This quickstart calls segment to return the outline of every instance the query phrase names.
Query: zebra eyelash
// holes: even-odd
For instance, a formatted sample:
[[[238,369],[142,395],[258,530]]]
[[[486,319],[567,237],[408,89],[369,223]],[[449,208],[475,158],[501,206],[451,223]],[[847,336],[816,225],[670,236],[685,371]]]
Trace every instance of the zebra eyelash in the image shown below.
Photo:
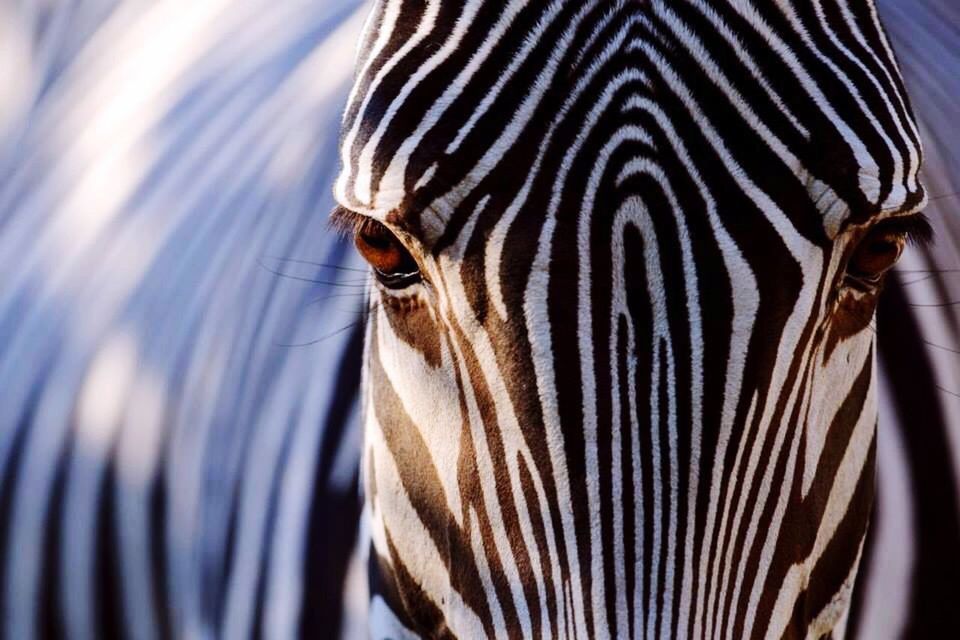
[[[356,212],[352,211],[341,206],[336,206],[329,216],[328,224],[329,228],[339,235],[351,240],[353,239],[363,226],[371,218]]]
[[[924,213],[916,213],[910,215],[886,219],[878,223],[871,232],[890,232],[903,235],[909,245],[917,247],[928,247],[934,243],[935,233],[929,220]]]

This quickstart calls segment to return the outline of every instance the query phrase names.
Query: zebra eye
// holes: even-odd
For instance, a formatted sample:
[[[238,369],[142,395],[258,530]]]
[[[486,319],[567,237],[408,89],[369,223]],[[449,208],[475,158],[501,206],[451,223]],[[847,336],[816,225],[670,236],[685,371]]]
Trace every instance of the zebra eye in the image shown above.
[[[422,279],[418,264],[396,236],[385,226],[379,222],[367,217],[356,229],[354,241],[359,253],[371,266],[379,282],[390,289],[402,289],[417,283]]]
[[[848,276],[854,280],[863,284],[874,285],[879,284],[884,275],[897,263],[903,251],[907,241],[907,234],[901,230],[893,229],[875,229],[868,233],[860,242],[855,249],[848,263],[847,270]]]

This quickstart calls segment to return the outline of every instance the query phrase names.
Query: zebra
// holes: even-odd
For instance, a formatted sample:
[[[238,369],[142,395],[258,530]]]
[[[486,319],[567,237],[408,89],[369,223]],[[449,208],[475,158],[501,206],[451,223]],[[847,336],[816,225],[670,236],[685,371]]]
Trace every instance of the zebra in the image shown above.
[[[372,270],[363,388],[365,513],[369,523],[370,626],[373,637],[712,637],[843,637],[874,498],[877,410],[875,311],[886,279],[907,244],[928,242],[921,142],[895,58],[872,0],[806,0],[467,2],[379,0],[367,20],[344,118],[333,223],[350,235]]]
[[[349,552],[356,523],[354,401],[363,333],[353,326],[358,263],[324,226],[336,164],[336,123],[349,86],[352,44],[367,12],[358,0],[206,3],[172,0],[148,4],[106,0],[60,3],[25,1],[0,7],[0,65],[8,72],[0,108],[0,361],[0,637],[337,637],[341,589],[350,623],[364,615],[357,602],[364,571]],[[909,252],[886,285],[879,311],[880,420],[878,500],[857,578],[847,635],[866,638],[956,636],[957,501],[957,402],[947,391],[960,389],[956,357],[937,345],[956,346],[956,307],[929,308],[930,301],[949,302],[955,275],[916,273],[959,266],[949,247],[956,183],[957,51],[949,46],[960,14],[949,0],[879,1],[925,131],[929,215],[938,232],[937,246]],[[79,215],[93,183],[99,185],[96,215]],[[341,638],[364,637],[357,627],[347,626]],[[129,271],[131,254],[147,271]]]

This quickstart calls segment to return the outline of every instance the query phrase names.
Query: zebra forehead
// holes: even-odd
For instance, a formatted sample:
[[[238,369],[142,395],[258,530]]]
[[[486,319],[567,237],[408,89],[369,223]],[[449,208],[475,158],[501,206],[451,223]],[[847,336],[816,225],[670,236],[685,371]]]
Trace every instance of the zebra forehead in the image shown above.
[[[341,172],[334,191],[341,205],[382,220],[429,212],[426,222],[442,227],[450,212],[519,144],[542,144],[553,129],[541,125],[538,138],[528,134],[544,120],[560,120],[566,107],[565,94],[577,91],[577,72],[591,79],[599,64],[625,54],[645,57],[643,63],[667,74],[681,74],[670,66],[685,55],[707,72],[702,79],[681,78],[672,89],[682,93],[689,83],[706,83],[725,97],[799,179],[807,179],[830,236],[852,215],[870,216],[918,208],[925,197],[918,178],[922,150],[897,67],[871,0],[835,1],[782,0],[762,9],[742,0],[691,3],[685,14],[670,2],[559,1],[531,7],[527,2],[410,2],[387,0],[375,4],[361,52],[357,80],[345,114]],[[699,87],[692,89],[680,102],[706,125],[714,126]],[[750,97],[768,100],[782,113],[758,111]],[[537,156],[527,154],[514,170],[529,171]],[[583,36],[584,23],[603,36]],[[482,153],[465,153],[471,145]],[[772,116],[786,121],[769,124]]]

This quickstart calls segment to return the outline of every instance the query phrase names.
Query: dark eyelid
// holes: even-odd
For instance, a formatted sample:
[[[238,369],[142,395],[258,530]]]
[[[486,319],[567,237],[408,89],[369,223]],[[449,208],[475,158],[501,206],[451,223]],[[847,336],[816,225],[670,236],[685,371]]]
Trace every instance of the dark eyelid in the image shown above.
[[[870,232],[889,232],[903,234],[907,239],[908,243],[914,246],[930,246],[934,240],[934,231],[926,215],[922,213],[916,213],[908,215],[888,218],[876,224]]]
[[[328,222],[328,226],[337,233],[350,239],[355,235],[366,221],[368,217],[340,206],[336,206],[330,215]]]

